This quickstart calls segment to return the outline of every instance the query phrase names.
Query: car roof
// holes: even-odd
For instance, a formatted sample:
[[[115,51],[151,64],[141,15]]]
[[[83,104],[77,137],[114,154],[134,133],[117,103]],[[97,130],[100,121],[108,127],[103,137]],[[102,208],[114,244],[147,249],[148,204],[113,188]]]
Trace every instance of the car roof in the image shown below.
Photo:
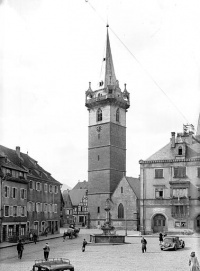
[[[48,261],[42,260],[37,260],[35,261],[35,265],[33,266],[37,267],[48,268],[48,269],[54,271],[52,270],[62,269],[60,270],[65,269],[67,268],[65,267],[72,267],[74,266],[70,264],[70,260],[68,259],[58,258],[60,259],[49,259]]]

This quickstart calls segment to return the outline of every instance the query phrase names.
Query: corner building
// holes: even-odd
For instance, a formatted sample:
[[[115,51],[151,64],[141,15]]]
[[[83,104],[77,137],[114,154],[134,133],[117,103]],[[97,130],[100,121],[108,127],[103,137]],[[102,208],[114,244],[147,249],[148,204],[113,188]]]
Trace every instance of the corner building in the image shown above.
[[[141,199],[140,206],[140,217],[141,233],[145,233],[166,232],[171,233],[200,232],[200,117],[196,135],[190,130],[188,131],[184,129],[182,133],[178,133],[172,132],[170,142],[165,146],[146,160],[140,160]]]
[[[126,112],[130,105],[130,96],[126,88],[126,84],[123,92],[122,92],[116,79],[112,57],[110,45],[108,29],[107,28],[106,56],[103,60],[105,64],[105,79],[99,83],[100,89],[92,91],[90,83],[89,88],[86,92],[86,99],[85,104],[89,112],[89,137],[88,160],[88,201],[89,221],[91,227],[98,227],[105,218],[105,203],[107,198],[111,199],[111,196],[120,181],[126,172]]]

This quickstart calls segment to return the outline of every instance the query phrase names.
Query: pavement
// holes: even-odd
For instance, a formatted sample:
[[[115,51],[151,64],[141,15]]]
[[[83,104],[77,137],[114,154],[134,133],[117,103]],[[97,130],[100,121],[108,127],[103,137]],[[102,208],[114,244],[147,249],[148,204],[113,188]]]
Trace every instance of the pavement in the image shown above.
[[[66,228],[60,228],[60,233],[56,234],[50,234],[46,236],[39,236],[39,238],[37,242],[54,239],[58,238],[62,238],[64,231],[66,231]],[[140,237],[141,235],[142,234],[138,231],[129,231],[128,229],[127,233],[125,230],[119,230],[115,233],[119,235],[124,235],[128,237]],[[91,229],[81,228],[80,230],[80,234],[83,235],[97,234],[101,234],[103,230],[99,229]],[[0,244],[0,249],[6,248],[8,247],[12,247],[17,245],[17,243],[3,242],[1,243]],[[200,238],[200,234],[195,233],[192,235],[176,235],[184,238]],[[151,235],[147,235],[148,239],[149,237],[158,238],[158,234],[153,234]],[[27,240],[26,239],[25,244],[34,243],[33,241]]]

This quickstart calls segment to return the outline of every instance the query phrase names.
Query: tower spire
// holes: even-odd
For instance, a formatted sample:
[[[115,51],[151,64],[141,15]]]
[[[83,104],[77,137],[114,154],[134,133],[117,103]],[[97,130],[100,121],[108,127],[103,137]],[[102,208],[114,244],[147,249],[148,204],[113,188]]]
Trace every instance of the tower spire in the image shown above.
[[[114,68],[112,57],[111,49],[110,44],[108,29],[109,25],[107,23],[107,34],[106,51],[106,57],[105,74],[105,80],[104,87],[107,87],[109,85],[115,85],[116,83],[116,78]]]

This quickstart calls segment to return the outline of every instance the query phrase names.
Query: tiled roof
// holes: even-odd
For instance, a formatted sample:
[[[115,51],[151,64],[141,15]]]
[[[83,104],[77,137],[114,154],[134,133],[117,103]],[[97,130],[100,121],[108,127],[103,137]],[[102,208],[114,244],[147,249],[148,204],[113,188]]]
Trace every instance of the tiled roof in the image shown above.
[[[162,160],[173,159],[175,158],[171,150],[171,143],[168,143],[168,144],[152,155],[147,159],[145,160]]]
[[[175,159],[175,154],[174,156],[173,150],[171,147],[171,143],[168,143],[168,144],[152,155],[147,159],[146,160],[146,161],[159,160],[168,160]],[[187,149],[185,158],[187,159],[194,158],[200,158],[200,143],[194,141],[193,144],[187,144]]]
[[[81,182],[80,181],[75,185],[73,189],[88,189],[88,182],[84,180],[85,181]]]
[[[84,196],[86,195],[87,189],[72,189],[74,190],[70,190],[69,193],[71,200],[73,206],[77,206],[81,201]]]
[[[138,199],[140,199],[140,182],[139,178],[127,177],[125,177],[127,180],[129,184],[135,193]]]
[[[61,183],[54,179],[51,175],[51,174],[44,170],[37,162],[37,161],[32,158],[27,154],[20,152],[20,159],[19,156],[17,154],[16,150],[10,149],[1,145],[0,146],[0,155],[2,155],[7,156],[7,157],[14,165],[23,169],[29,172],[28,175],[29,175],[34,178],[34,177],[40,179],[48,181],[46,182],[58,183],[56,184],[61,184]]]

